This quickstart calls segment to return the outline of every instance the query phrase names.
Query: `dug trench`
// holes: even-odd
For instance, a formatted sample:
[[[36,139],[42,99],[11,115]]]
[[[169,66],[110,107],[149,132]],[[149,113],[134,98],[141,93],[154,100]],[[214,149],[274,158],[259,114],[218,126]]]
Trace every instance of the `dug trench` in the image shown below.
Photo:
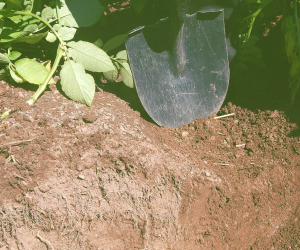
[[[0,130],[0,207],[0,249],[61,249],[101,249],[105,250],[136,249],[300,249],[300,174],[299,103],[288,109],[288,66],[273,56],[272,51],[265,50],[268,69],[250,69],[247,73],[239,74],[233,72],[227,97],[219,113],[208,118],[201,118],[178,129],[159,127],[148,119],[138,102],[135,92],[124,87],[121,83],[102,83],[98,77],[96,94],[91,108],[74,102],[61,95],[59,85],[50,87],[33,107],[24,103],[34,93],[4,80],[0,83],[1,112],[11,109],[12,113],[1,122]],[[224,114],[234,114],[227,117],[214,119]]]

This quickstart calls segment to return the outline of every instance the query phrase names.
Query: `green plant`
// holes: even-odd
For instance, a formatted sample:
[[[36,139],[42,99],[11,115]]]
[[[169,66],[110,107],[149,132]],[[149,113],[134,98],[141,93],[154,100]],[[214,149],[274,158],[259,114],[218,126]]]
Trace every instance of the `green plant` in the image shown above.
[[[252,33],[255,22],[260,18],[266,15],[275,15],[275,14],[280,6],[280,1],[276,0],[243,0],[240,13],[238,20],[238,43],[237,47],[238,51],[237,58],[238,63],[237,65],[239,69],[243,70],[247,70],[249,65],[254,65],[262,68],[267,67],[263,61],[262,50],[256,45],[260,38],[253,34]]]
[[[298,15],[299,9],[298,10],[299,0],[294,0],[293,2],[289,1],[285,1],[285,16],[283,26],[283,30],[285,38],[285,49],[288,60],[291,66],[290,71],[290,77],[291,99],[292,104],[295,99],[296,94],[300,86],[300,34],[299,13]]]
[[[290,67],[290,71],[291,105],[295,100],[295,98],[300,86],[300,39],[299,0],[244,0],[243,4],[244,6],[244,10],[243,15],[240,15],[239,20],[238,56],[237,64],[240,69],[247,69],[247,66],[252,64],[258,66],[265,67],[262,55],[262,50],[255,45],[259,39],[258,37],[252,34],[252,31],[255,23],[258,19],[262,20],[262,17],[267,15],[272,16],[276,16],[279,12],[281,18],[283,21],[282,29],[285,40],[285,50]],[[262,25],[262,22],[258,21],[258,25]]]
[[[3,46],[0,56],[0,81],[10,74],[14,81],[21,84],[25,82],[38,85],[38,89],[35,93],[27,102],[29,105],[35,103],[49,84],[55,84],[53,78],[62,58],[64,63],[60,72],[60,76],[62,89],[68,97],[76,101],[90,106],[94,97],[95,89],[95,83],[93,77],[85,71],[98,72],[102,72],[107,79],[112,81],[116,79],[120,73],[126,85],[130,87],[134,86],[132,75],[129,65],[126,51],[124,50],[117,53],[116,56],[109,56],[107,52],[113,50],[121,45],[127,37],[127,35],[120,35],[103,44],[99,38],[94,44],[86,41],[73,41],[77,28],[90,26],[94,24],[103,16],[105,7],[97,0],[58,0],[54,1],[32,0],[7,0],[0,3],[0,42]],[[52,66],[50,60],[40,63],[36,59],[26,58],[21,58],[22,54],[17,48],[19,43],[26,43],[30,52],[30,46],[44,41],[56,44],[56,56]],[[46,46],[45,43],[41,46]]]

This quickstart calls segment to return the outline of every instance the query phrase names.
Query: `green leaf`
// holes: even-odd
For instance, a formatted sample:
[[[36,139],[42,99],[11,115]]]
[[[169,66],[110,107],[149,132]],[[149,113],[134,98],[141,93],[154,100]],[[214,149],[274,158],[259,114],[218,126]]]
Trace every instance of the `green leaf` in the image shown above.
[[[4,19],[2,19],[4,18],[0,19],[0,33],[1,35],[4,25]]]
[[[36,61],[31,59],[25,58],[24,58],[15,62],[15,67],[18,74],[27,81],[31,83],[39,85],[43,84],[43,83],[47,76],[48,75],[48,71],[43,65]]]
[[[8,0],[9,5],[11,6],[11,4],[13,8],[14,7],[16,6],[21,8],[22,7],[21,2],[21,0]]]
[[[62,0],[60,1],[64,3],[62,7],[60,7],[59,12],[60,17],[61,21],[61,24],[66,26],[78,28],[79,27],[87,27],[92,25],[96,23],[100,18],[104,12],[104,7],[100,4],[98,0]]]
[[[47,7],[43,9],[41,15],[42,18],[48,21],[48,20],[52,19],[52,18],[54,15],[54,11],[51,7]]]
[[[113,64],[115,67],[116,68],[112,71],[104,72],[103,75],[105,79],[111,82],[114,82],[116,79],[117,81],[117,79],[119,75],[120,67],[117,63],[113,63]]]
[[[119,51],[116,56],[116,59],[120,62],[126,62],[128,61],[128,57],[127,52],[126,50],[121,50],[123,51]]]
[[[11,52],[10,52],[8,56],[11,61],[13,61],[20,57],[21,55],[21,53],[17,51],[13,51]]]
[[[93,77],[85,72],[84,67],[79,63],[72,61],[66,61],[60,73],[62,89],[68,97],[77,102],[85,104],[88,106],[91,106],[94,97],[95,91],[95,83]]]
[[[5,4],[4,2],[0,2],[0,10],[2,10],[4,8]]]
[[[3,68],[5,69],[1,69],[0,72],[0,81],[4,79],[5,79],[5,78],[9,73],[9,72],[8,68]]]
[[[69,52],[69,56],[70,56],[77,62],[81,63],[84,67],[87,70],[95,72],[105,72],[109,71],[114,70],[115,67],[113,65],[109,57],[103,50],[99,48],[95,45],[91,43],[83,41],[80,41],[76,42],[70,42],[66,45],[70,47]]]
[[[45,38],[47,41],[52,43],[56,41],[57,39],[57,38],[50,30],[47,34],[46,38]]]
[[[140,13],[145,7],[148,1],[149,0],[131,0],[130,2],[132,6],[136,11],[136,12]]]
[[[260,55],[262,58],[262,50],[259,48],[255,46],[246,46],[244,49],[244,55]]]
[[[62,27],[58,24],[55,24],[53,27],[54,30],[57,31]]]
[[[0,120],[1,121],[6,118],[6,117],[10,115],[11,110],[10,109],[2,113]]]
[[[18,15],[14,16],[8,17],[10,20],[17,24],[23,21],[23,16],[21,15]]]
[[[30,44],[34,44],[39,42],[42,39],[49,33],[47,32],[43,33],[33,34],[31,34],[28,36],[21,37],[14,40],[12,41],[15,42],[25,42]]]
[[[0,63],[9,64],[10,62],[9,58],[5,55],[1,53],[0,54]]]
[[[36,24],[31,24],[27,26],[26,26],[23,31],[19,32],[12,33],[8,36],[12,37],[15,42],[22,42],[24,41],[23,38],[28,37],[32,35],[32,33],[38,29],[38,25]],[[33,43],[37,43],[35,41],[36,40],[38,39],[33,38]],[[41,37],[38,41],[42,39],[43,35],[42,37]],[[37,37],[41,36],[40,35],[39,33]]]
[[[103,49],[105,51],[109,51],[114,49],[118,47],[123,44],[126,40],[128,36],[128,34],[121,34],[123,35],[119,35],[111,39],[104,44]]]
[[[11,68],[13,67],[9,67],[10,74],[14,81],[18,83],[21,83],[25,82],[25,78],[24,80],[16,71]]]
[[[103,47],[103,42],[100,38],[98,39],[93,43],[98,47],[101,48]]]
[[[130,67],[128,63],[123,63],[121,64],[120,73],[122,78],[124,83],[125,83],[125,85],[131,88],[135,87],[134,86],[134,82],[132,74]]]
[[[73,39],[77,30],[78,29],[66,27],[61,27],[58,31],[58,35],[60,36],[63,41],[68,41]]]

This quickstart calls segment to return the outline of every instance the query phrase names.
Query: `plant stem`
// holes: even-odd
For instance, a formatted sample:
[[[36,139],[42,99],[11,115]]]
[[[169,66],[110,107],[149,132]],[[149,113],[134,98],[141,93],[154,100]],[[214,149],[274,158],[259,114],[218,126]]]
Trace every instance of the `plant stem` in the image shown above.
[[[59,13],[58,5],[57,0],[56,1],[56,13],[59,26],[61,27],[61,21]]]
[[[297,20],[295,20],[297,28],[298,42],[298,46],[300,46],[300,35],[299,24],[298,13],[297,4],[297,0],[294,0],[294,4],[295,18]]]
[[[48,85],[48,83],[52,77],[56,70],[58,66],[64,52],[64,51],[61,47],[61,45],[59,45],[58,48],[56,58],[51,69],[48,74],[42,85],[40,85],[38,89],[32,97],[31,96],[27,102],[29,105],[33,105],[42,94],[45,90]]]
[[[263,9],[274,0],[269,0],[265,2],[264,2],[257,11],[250,15],[242,19],[244,20],[244,21],[249,19],[256,18]]]

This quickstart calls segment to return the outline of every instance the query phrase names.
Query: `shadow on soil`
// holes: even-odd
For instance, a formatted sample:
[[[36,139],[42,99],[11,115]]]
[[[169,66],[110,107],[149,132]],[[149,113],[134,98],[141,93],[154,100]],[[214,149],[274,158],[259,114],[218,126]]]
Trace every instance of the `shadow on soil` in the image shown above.
[[[227,95],[223,105],[231,102],[236,105],[254,111],[259,110],[284,111],[287,115],[290,122],[296,122],[300,126],[300,115],[299,113],[300,97],[299,93],[293,106],[290,106],[290,102],[289,97],[290,93],[289,84],[289,66],[285,56],[284,45],[284,38],[281,29],[280,21],[276,26],[272,25],[268,27],[264,26],[258,27],[254,30],[255,34],[261,38],[258,45],[263,51],[263,57],[267,67],[266,69],[251,68],[246,72],[238,72],[231,66],[231,78]],[[105,39],[109,39],[115,35],[125,33],[132,29],[145,24],[153,22],[150,16],[143,13],[139,15],[129,9],[113,13],[108,21],[109,27],[104,28],[99,34]],[[150,122],[155,123],[149,116],[143,107],[138,97],[136,90],[128,88],[122,83],[113,83],[111,84],[102,84],[98,86],[104,90],[112,93],[129,103],[131,108],[140,112],[142,118]],[[165,12],[161,11],[160,13],[156,13],[155,19],[163,16]],[[269,31],[268,36],[262,36],[267,27]],[[300,135],[300,130],[297,130],[292,136]],[[266,23],[272,23],[272,20],[267,20]],[[87,29],[86,34],[91,34]]]
[[[127,102],[132,109],[139,112],[141,117],[147,121],[152,123],[156,125],[156,124],[153,120],[148,114],[144,108],[139,98],[137,93],[136,88],[130,88],[126,86],[123,82],[116,82],[112,83],[106,83],[108,84],[103,83],[97,84],[100,88],[107,92],[109,92],[113,94]]]
[[[299,110],[300,102],[300,94],[299,92],[293,105],[291,107],[289,97],[290,93],[289,84],[289,67],[284,50],[284,38],[280,28],[282,24],[278,23],[275,27],[270,29],[268,36],[262,36],[264,26],[260,27],[260,31],[255,30],[261,38],[258,45],[263,51],[264,62],[268,65],[266,69],[251,68],[246,72],[237,72],[234,68],[234,62],[231,66],[231,77],[228,92],[224,104],[225,105],[229,102],[252,111],[263,110],[276,110],[285,112],[290,122],[295,122],[300,127],[300,114]],[[166,11],[160,8],[160,12],[149,12],[138,14],[130,9],[126,9],[112,13],[107,19],[107,25],[104,29],[102,24],[98,23],[91,27],[79,29],[76,36],[76,40],[86,40],[92,42],[96,40],[100,37],[104,42],[117,35],[126,33],[132,29],[145,24],[153,23],[153,13],[155,13],[155,20],[164,17]],[[97,80],[97,85],[103,90],[114,94],[128,103],[133,110],[140,112],[142,118],[154,124],[156,124],[147,113],[143,107],[137,94],[136,89],[131,89],[125,86],[122,82],[108,83],[102,83]],[[22,86],[27,90],[35,91],[36,86],[28,85]],[[300,128],[291,134],[289,136],[300,136]],[[112,55],[122,49],[126,49],[124,45],[123,48],[119,47],[116,51],[112,51]],[[58,90],[64,95],[58,83]],[[99,78],[99,74],[95,79]]]

